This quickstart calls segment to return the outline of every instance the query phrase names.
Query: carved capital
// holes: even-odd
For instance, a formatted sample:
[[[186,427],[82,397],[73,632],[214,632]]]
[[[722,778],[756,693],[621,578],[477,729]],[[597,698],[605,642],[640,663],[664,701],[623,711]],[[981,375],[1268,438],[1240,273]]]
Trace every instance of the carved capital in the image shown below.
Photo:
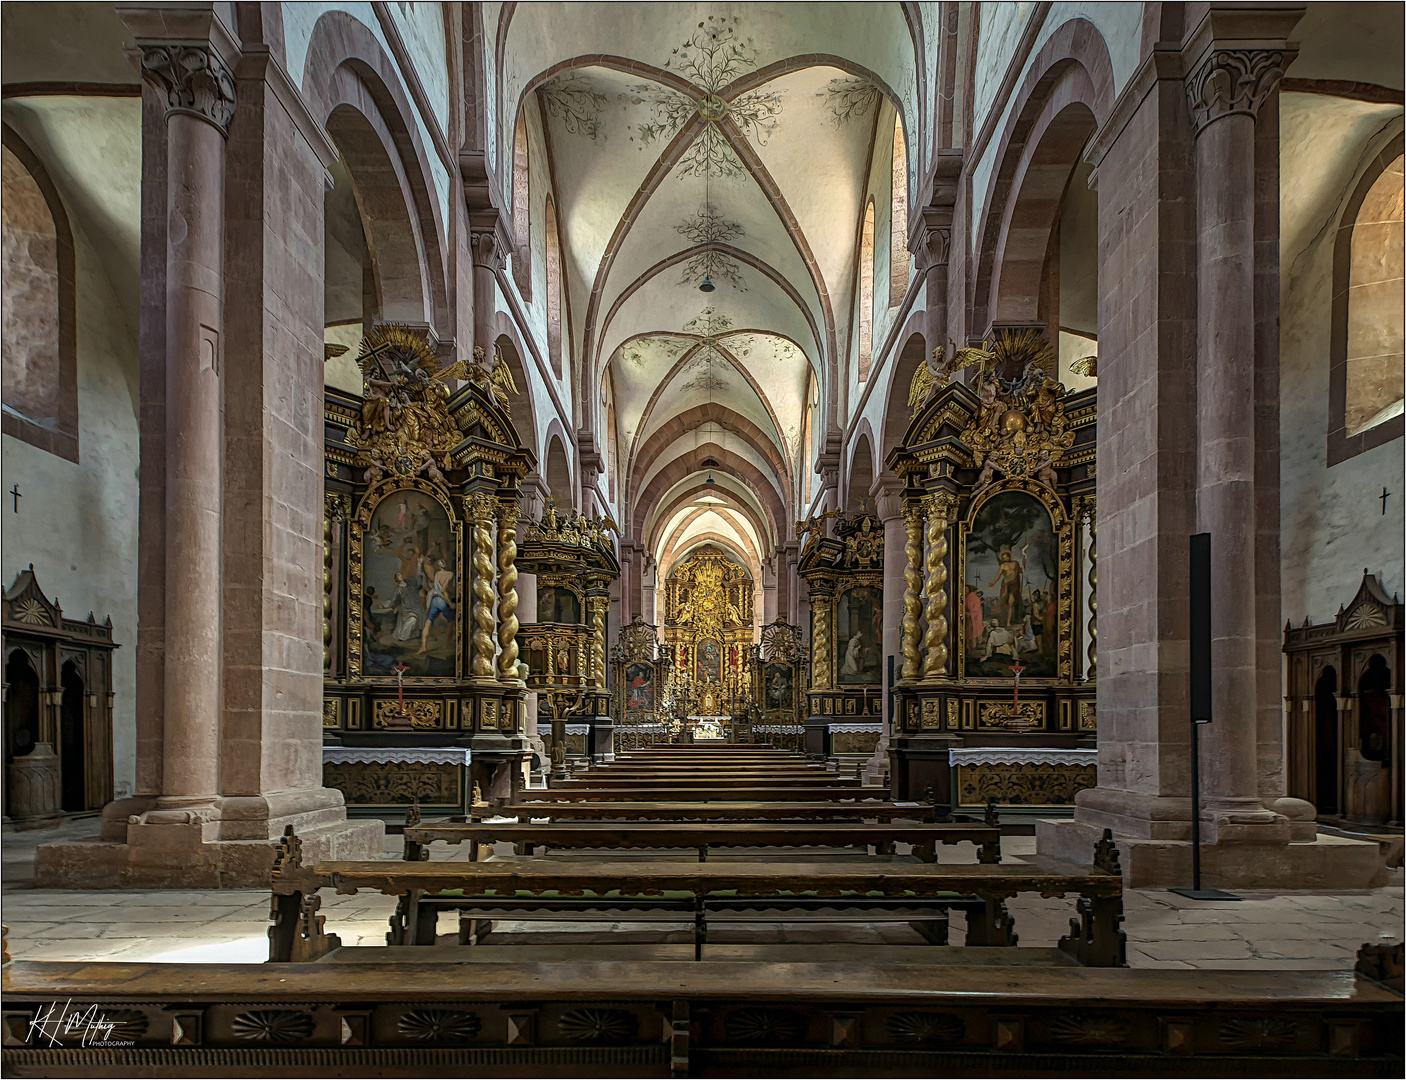
[[[1275,89],[1283,75],[1285,52],[1279,49],[1232,49],[1211,51],[1186,79],[1188,104],[1194,129],[1198,135],[1213,121],[1236,114],[1254,116]]]
[[[143,73],[165,94],[167,101],[167,117],[179,113],[197,116],[211,123],[227,136],[235,109],[236,98],[234,77],[219,55],[207,44],[141,43],[141,62]]]
[[[918,254],[919,268],[924,269],[945,264],[949,261],[951,238],[951,223],[936,225],[925,221],[922,233],[922,246]]]
[[[486,269],[495,274],[504,268],[505,254],[498,242],[495,231],[472,231],[470,238],[473,266]]]
[[[938,492],[926,497],[926,511],[930,521],[940,521],[944,527],[949,523],[957,505],[957,497],[949,492]]]

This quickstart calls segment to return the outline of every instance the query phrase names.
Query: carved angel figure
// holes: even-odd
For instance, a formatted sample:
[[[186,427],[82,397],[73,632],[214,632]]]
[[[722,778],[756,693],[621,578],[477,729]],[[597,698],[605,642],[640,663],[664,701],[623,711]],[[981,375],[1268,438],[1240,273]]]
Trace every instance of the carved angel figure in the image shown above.
[[[384,463],[378,451],[371,451],[360,456],[357,462],[368,464],[363,474],[363,481],[368,485],[374,485],[384,476],[386,471]]]
[[[432,482],[448,490],[449,484],[442,471],[438,468],[432,455],[426,451],[422,451],[420,457],[420,464],[416,471],[418,475],[426,476]]]
[[[933,391],[945,387],[954,373],[972,365],[980,365],[984,371],[995,359],[994,354],[984,348],[968,347],[955,350],[950,360],[944,360],[945,348],[939,345],[932,352],[929,358],[915,371],[910,387],[908,405],[915,414],[928,399]]]

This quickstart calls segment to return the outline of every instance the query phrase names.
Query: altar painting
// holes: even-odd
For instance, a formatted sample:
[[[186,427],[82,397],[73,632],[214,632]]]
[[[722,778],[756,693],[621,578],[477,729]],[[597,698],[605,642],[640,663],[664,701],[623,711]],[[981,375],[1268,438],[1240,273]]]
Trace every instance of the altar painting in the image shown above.
[[[698,643],[696,661],[696,682],[720,682],[722,678],[722,661],[723,655],[721,645],[717,640],[705,639]]]
[[[867,685],[881,683],[882,607],[881,590],[866,586],[856,586],[843,591],[837,602],[837,682],[841,685]]]
[[[654,708],[654,664],[641,662],[629,664],[625,671],[625,709],[627,713],[641,713],[652,712]]]
[[[581,601],[574,591],[563,586],[553,585],[543,585],[539,583],[537,595],[537,622],[542,623],[551,623],[573,625],[581,625]]]
[[[764,701],[766,711],[790,711],[793,707],[793,672],[792,665],[785,663],[772,663],[766,665],[764,671]]]
[[[1023,677],[1054,677],[1057,672],[1058,619],[1057,614],[1058,551],[1050,513],[1037,499],[1025,493],[1012,491],[995,495],[980,506],[966,540],[962,597],[966,677],[1011,677],[1013,664],[1020,663]]]
[[[456,673],[458,601],[457,538],[446,508],[437,499],[420,491],[408,489],[390,492],[374,509],[364,537],[362,670],[367,675],[390,676],[403,664],[405,675],[453,677]]]

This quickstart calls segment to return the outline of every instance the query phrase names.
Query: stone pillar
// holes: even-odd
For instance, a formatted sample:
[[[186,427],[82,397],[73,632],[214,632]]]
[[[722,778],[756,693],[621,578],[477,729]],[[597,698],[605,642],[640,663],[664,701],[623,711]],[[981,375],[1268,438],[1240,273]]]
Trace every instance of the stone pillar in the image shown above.
[[[499,243],[497,230],[498,220],[496,211],[470,212],[471,233],[474,329],[473,348],[482,348],[486,356],[491,356],[495,337],[494,315],[496,310],[497,271],[503,266],[503,246]]]
[[[383,825],[377,821],[347,822],[341,793],[322,787],[322,363],[322,194],[326,168],[337,154],[265,48],[243,55],[211,6],[162,9],[122,9],[148,81],[167,108],[144,111],[144,155],[167,162],[165,221],[157,228],[144,189],[143,344],[156,341],[149,324],[159,319],[163,327],[164,513],[158,530],[144,508],[140,541],[143,573],[163,592],[162,664],[142,665],[143,700],[160,702],[161,741],[139,740],[141,797],[108,804],[100,843],[45,845],[36,853],[36,879],[43,887],[264,886],[285,825],[296,826],[308,858],[369,857],[383,848]],[[163,247],[159,278],[151,246]],[[150,474],[144,435],[143,484]]]
[[[1273,88],[1299,8],[1206,7],[1183,41],[1158,43],[1087,150],[1099,196],[1099,341],[1108,363],[1099,370],[1097,549],[1098,786],[1078,794],[1074,821],[1038,823],[1039,852],[1083,861],[1104,827],[1117,833],[1125,879],[1133,887],[1184,885],[1190,878],[1188,534],[1202,528],[1213,532],[1215,722],[1202,732],[1204,880],[1208,886],[1238,888],[1368,887],[1384,877],[1379,855],[1363,843],[1294,842],[1290,820],[1263,807],[1257,763],[1259,691],[1270,676],[1257,668],[1257,583],[1261,502],[1254,487],[1265,478],[1258,380],[1256,326],[1266,286],[1256,262],[1256,109]],[[1271,658],[1276,708],[1280,659]]]
[[[1186,79],[1195,135],[1197,214],[1197,432],[1198,436],[1197,525],[1212,536],[1212,724],[1203,730],[1202,788],[1210,843],[1231,826],[1273,825],[1276,816],[1260,806],[1257,763],[1257,690],[1255,432],[1255,323],[1249,314],[1255,309],[1255,114],[1282,77],[1283,49],[1222,49],[1216,41]]]
[[[219,790],[220,728],[223,653],[222,598],[222,436],[223,288],[225,143],[235,104],[234,77],[214,48],[153,44],[143,48],[142,67],[147,76],[160,84],[167,96],[168,220],[173,223],[168,237],[166,287],[166,629],[162,793],[147,820],[155,824],[164,810],[187,811],[206,823],[203,839],[215,839],[214,806]]]

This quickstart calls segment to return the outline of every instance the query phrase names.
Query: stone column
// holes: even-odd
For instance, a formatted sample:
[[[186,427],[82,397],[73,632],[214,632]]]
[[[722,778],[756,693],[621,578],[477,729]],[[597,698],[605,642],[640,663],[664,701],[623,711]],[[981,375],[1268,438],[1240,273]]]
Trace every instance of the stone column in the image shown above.
[[[471,234],[474,327],[473,347],[484,349],[485,356],[492,356],[495,333],[494,316],[496,308],[497,271],[503,266],[503,247],[499,244],[497,231],[498,221],[496,210],[470,212]]]
[[[235,78],[210,45],[153,44],[142,47],[142,69],[167,95],[168,235],[166,278],[166,520],[165,665],[162,794],[146,821],[157,823],[166,809],[181,812],[171,820],[212,822],[218,815],[223,653],[222,596],[223,469],[222,418],[224,195],[226,140],[235,105]],[[214,824],[207,824],[204,839],[214,839]]]
[[[1216,42],[1187,78],[1187,92],[1195,134],[1197,189],[1197,431],[1198,437],[1197,526],[1212,536],[1212,723],[1203,731],[1202,788],[1212,843],[1229,826],[1274,823],[1275,817],[1260,804],[1257,764],[1257,689],[1255,435],[1255,182],[1255,114],[1282,77],[1283,49],[1221,49]]]

